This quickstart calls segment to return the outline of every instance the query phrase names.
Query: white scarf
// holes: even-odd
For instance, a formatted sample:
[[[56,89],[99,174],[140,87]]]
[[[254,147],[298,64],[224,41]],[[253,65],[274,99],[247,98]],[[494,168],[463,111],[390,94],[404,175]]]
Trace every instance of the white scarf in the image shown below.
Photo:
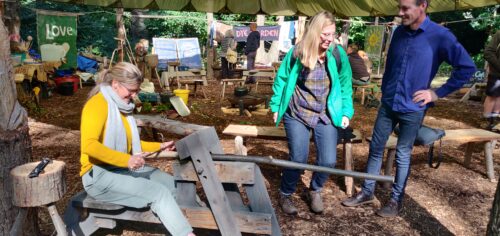
[[[133,116],[131,115],[135,107],[134,102],[127,103],[121,98],[118,95],[109,85],[101,85],[100,90],[107,102],[108,106],[108,113],[104,141],[104,145],[112,149],[120,152],[127,153],[127,138],[125,128],[120,115],[122,112],[126,117],[131,131],[132,139],[132,154],[142,153],[139,134],[136,122]]]

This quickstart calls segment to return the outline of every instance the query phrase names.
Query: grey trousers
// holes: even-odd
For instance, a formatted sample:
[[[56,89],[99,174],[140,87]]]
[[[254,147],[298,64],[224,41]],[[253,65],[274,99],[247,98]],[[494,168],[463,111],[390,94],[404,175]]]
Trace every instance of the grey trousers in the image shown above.
[[[170,175],[156,168],[145,166],[140,170],[134,172],[124,168],[101,166],[94,165],[91,170],[82,176],[82,180],[84,188],[88,194],[97,200],[136,208],[142,208],[150,206],[151,210],[155,213],[172,236],[184,236],[193,231],[192,228],[183,214],[175,199],[175,185],[174,178]]]

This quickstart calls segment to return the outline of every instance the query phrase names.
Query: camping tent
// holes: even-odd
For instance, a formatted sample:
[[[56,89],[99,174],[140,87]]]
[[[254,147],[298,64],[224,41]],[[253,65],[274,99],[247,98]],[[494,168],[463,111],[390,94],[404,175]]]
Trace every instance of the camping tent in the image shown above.
[[[311,16],[322,10],[326,10],[334,13],[340,16],[373,16],[396,15],[398,10],[398,0],[52,0],[50,1],[60,2],[102,6],[107,7],[119,7],[131,9],[156,9],[180,11],[196,11],[200,12],[254,14],[279,15],[285,16],[290,15],[304,15]],[[429,7],[428,11],[433,12],[461,10],[486,6],[500,4],[500,0],[432,0]]]

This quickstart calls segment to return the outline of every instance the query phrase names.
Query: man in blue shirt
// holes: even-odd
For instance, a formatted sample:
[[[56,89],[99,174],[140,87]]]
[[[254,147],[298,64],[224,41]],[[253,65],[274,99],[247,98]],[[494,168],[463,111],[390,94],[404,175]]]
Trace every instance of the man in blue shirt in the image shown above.
[[[382,104],[379,109],[372,135],[366,173],[375,174],[380,173],[385,145],[395,126],[399,124],[400,131],[396,148],[396,171],[395,182],[392,187],[391,200],[384,206],[376,213],[383,217],[396,217],[401,209],[404,192],[410,171],[410,161],[413,144],[424,117],[425,111],[431,104],[439,98],[443,97],[460,88],[471,78],[476,69],[472,60],[466,51],[449,30],[431,21],[425,14],[430,0],[399,0],[399,15],[402,19],[402,25],[395,30],[388,52],[386,68],[382,82]],[[343,201],[343,205],[352,207],[373,202],[374,198],[375,180],[365,180],[362,186],[362,191],[356,195]],[[440,65],[444,60],[454,68],[451,75],[445,84],[435,90],[430,90],[430,85]]]

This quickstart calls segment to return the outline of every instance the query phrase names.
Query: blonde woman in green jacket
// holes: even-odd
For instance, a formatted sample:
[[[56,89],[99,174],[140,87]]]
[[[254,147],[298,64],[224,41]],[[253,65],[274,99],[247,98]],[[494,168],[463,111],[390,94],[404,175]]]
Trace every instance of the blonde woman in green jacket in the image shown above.
[[[336,162],[337,127],[346,128],[354,112],[352,102],[352,87],[351,80],[352,74],[348,58],[344,50],[339,46],[332,46],[335,36],[335,19],[331,13],[322,11],[311,18],[302,39],[285,57],[278,71],[273,87],[274,94],[271,99],[270,106],[276,126],[283,120],[288,142],[289,160],[300,163],[307,163],[309,152],[309,135],[312,130],[315,145],[317,150],[316,165],[327,167],[334,167]],[[301,172],[296,169],[284,169],[281,180],[279,204],[286,214],[297,214],[297,209],[292,200],[291,196],[295,191]],[[320,192],[328,178],[327,174],[314,172],[310,183],[309,190],[306,196],[311,209],[314,213],[320,213],[324,210]],[[338,65],[334,55],[334,47],[337,47],[340,60]]]

